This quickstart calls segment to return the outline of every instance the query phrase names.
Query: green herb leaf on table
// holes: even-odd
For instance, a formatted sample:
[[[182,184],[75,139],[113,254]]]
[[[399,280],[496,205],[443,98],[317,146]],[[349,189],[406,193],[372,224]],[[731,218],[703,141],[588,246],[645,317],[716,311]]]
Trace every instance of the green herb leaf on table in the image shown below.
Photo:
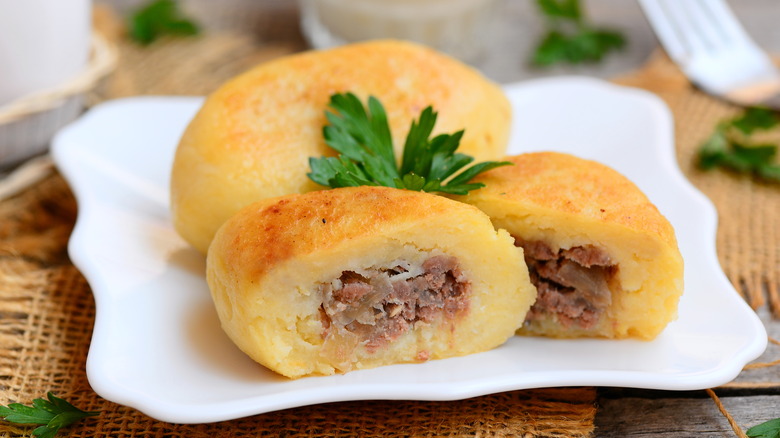
[[[384,186],[417,191],[435,192],[462,195],[485,185],[480,183],[468,183],[473,177],[490,169],[512,163],[491,161],[476,164],[455,175],[473,161],[473,157],[455,152],[465,131],[459,131],[453,134],[442,134],[430,138],[438,115],[430,106],[424,109],[418,119],[413,122],[406,138],[399,168],[396,160],[391,134],[384,106],[374,97],[368,97],[367,110],[353,93],[338,93],[331,96],[329,105],[335,112],[325,111],[329,124],[323,128],[323,135],[327,144],[339,153],[338,157],[309,158],[311,172],[307,174],[310,179],[319,184],[333,188],[366,185]]]
[[[752,427],[746,431],[746,435],[751,438],[780,438],[780,418],[776,418]]]
[[[780,125],[780,116],[776,111],[763,107],[749,107],[741,115],[731,121],[731,125],[747,136],[755,131],[768,130]]]
[[[155,0],[140,9],[132,15],[130,25],[130,35],[133,40],[143,45],[150,44],[163,35],[174,35],[185,36],[194,35],[199,32],[198,26],[193,22],[183,17],[178,8],[177,3],[173,0]]]
[[[87,412],[79,409],[63,399],[56,397],[51,391],[47,395],[48,400],[40,398],[34,399],[31,406],[24,405],[19,403],[12,403],[7,406],[0,406],[0,417],[11,423],[22,424],[34,424],[43,425],[33,430],[33,436],[44,438],[53,438],[60,429],[86,417],[99,415],[99,412]]]
[[[766,181],[780,183],[780,166],[775,161],[778,151],[778,145],[754,143],[750,137],[753,133],[770,130],[780,125],[780,115],[776,112],[766,108],[753,107],[746,110],[736,118],[720,123],[706,141],[702,143],[698,152],[698,166],[704,170],[708,170],[719,167],[742,173],[751,174]]]
[[[558,18],[579,21],[582,19],[582,11],[579,0],[537,0],[537,4],[540,9],[547,17],[554,18]]]
[[[623,48],[626,43],[624,36],[617,31],[593,27],[585,21],[579,0],[537,0],[537,5],[547,19],[548,29],[532,56],[532,63],[538,66],[548,66],[558,63],[576,64],[601,61],[605,55],[612,51]]]

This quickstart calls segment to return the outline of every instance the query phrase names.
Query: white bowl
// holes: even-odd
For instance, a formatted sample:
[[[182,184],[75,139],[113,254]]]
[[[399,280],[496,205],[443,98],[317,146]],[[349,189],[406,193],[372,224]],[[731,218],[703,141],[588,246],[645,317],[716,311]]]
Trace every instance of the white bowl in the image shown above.
[[[9,167],[28,158],[46,151],[53,136],[61,128],[77,118],[84,108],[84,92],[90,89],[115,66],[117,57],[116,49],[97,33],[92,36],[92,51],[88,65],[77,75],[51,88],[19,98],[0,107],[0,168]]]

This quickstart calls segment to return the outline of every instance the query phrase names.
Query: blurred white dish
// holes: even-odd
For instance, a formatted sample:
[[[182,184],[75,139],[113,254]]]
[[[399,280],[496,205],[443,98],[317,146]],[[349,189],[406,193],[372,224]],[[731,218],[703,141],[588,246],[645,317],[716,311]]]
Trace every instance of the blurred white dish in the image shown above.
[[[86,67],[89,55],[91,32],[91,0],[26,0],[22,1],[10,0],[0,0],[0,67],[0,107],[16,99],[32,93],[53,88],[75,76]]]
[[[179,136],[203,100],[196,98],[150,97],[126,99],[103,104],[60,133],[54,142],[54,159],[71,184],[79,201],[79,218],[69,246],[71,258],[88,279],[96,298],[97,316],[86,369],[91,386],[104,398],[136,408],[159,420],[182,423],[212,422],[308,404],[359,399],[450,400],[524,388],[579,385],[613,386],[681,390],[708,388],[730,381],[766,348],[767,336],[759,319],[737,294],[719,267],[715,251],[716,214],[712,204],[683,178],[674,158],[672,117],[662,101],[647,93],[585,78],[555,78],[506,86],[506,91],[515,109],[511,154],[534,150],[559,150],[604,162],[627,175],[641,187],[675,226],[685,263],[685,293],[680,303],[679,316],[655,341],[567,340],[516,337],[497,349],[477,355],[418,364],[392,366],[334,376],[288,380],[262,368],[240,352],[222,332],[204,280],[204,257],[192,249],[172,230],[168,209],[168,175]]]
[[[300,0],[301,28],[304,35],[313,47],[322,49],[360,41],[376,39],[402,39],[418,42],[466,61],[475,61],[485,48],[496,11],[497,2],[493,0]]]

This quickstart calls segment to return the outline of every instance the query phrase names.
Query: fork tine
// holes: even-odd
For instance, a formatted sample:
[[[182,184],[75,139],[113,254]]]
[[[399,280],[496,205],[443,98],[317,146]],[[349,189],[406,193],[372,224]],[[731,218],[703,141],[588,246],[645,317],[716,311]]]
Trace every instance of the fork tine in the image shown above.
[[[689,56],[691,49],[688,43],[685,39],[677,22],[679,18],[671,16],[668,11],[665,4],[662,4],[660,0],[638,0],[656,34],[670,57],[675,61],[679,61],[683,60]]]
[[[769,105],[774,103],[772,95],[780,95],[780,73],[766,53],[758,47],[733,14],[724,0],[638,0],[658,38],[674,62],[678,64],[692,82],[704,91],[740,105],[753,105],[759,102]]]
[[[720,48],[728,44],[728,37],[719,25],[715,22],[716,18],[712,10],[707,9],[707,3],[717,3],[719,0],[678,0],[673,3],[679,7],[685,16],[686,22],[688,27],[686,34],[689,39],[696,40],[695,44],[699,47],[703,47],[707,52],[715,52]]]
[[[723,38],[731,44],[754,44],[751,38],[746,32],[743,27],[736,18],[729,6],[724,0],[701,0],[702,7],[713,26],[717,27],[720,34]]]
[[[685,61],[695,54],[707,51],[711,53],[728,46],[747,45],[754,45],[750,37],[735,17],[725,0],[639,0],[641,6],[670,57],[678,62]]]

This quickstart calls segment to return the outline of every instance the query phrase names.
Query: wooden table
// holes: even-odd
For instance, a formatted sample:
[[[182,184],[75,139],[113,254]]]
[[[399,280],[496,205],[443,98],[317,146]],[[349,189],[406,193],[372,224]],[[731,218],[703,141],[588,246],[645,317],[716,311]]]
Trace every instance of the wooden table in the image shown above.
[[[484,56],[477,65],[488,76],[501,83],[507,83],[548,76],[577,74],[609,79],[627,74],[641,68],[659,47],[655,36],[636,2],[621,0],[593,0],[585,2],[588,14],[593,22],[620,29],[628,36],[628,49],[595,66],[573,67],[557,67],[541,70],[529,67],[527,61],[544,27],[532,1],[508,0],[501,7],[501,14],[487,38],[491,41]],[[704,391],[677,392],[611,388],[600,388],[599,392],[596,435],[620,437],[637,436],[659,437],[720,436],[734,436],[735,432],[713,401]],[[770,367],[745,372],[736,379],[734,385],[716,390],[726,408],[743,430],[769,419],[780,417],[780,367]],[[730,4],[756,42],[771,53],[780,54],[780,32],[777,23],[780,18],[780,8],[774,0],[731,0]],[[771,338],[780,339],[780,320],[769,315],[769,310],[765,307],[758,310]],[[780,358],[780,347],[770,344],[769,350],[756,362],[770,362]],[[749,389],[741,388],[738,383],[760,382],[765,388]]]
[[[612,388],[599,388],[598,409],[596,419],[597,437],[731,437],[736,436],[727,419],[719,410],[711,398],[703,391],[688,391],[678,392]],[[724,406],[743,430],[771,419],[780,417],[780,366],[745,371],[731,383],[715,389]],[[780,340],[780,321],[770,316],[767,310],[762,308],[758,311],[770,336]],[[770,344],[769,349],[755,362],[771,362],[780,358],[780,347]],[[751,382],[752,388],[741,388],[739,383]],[[765,383],[765,388],[757,388],[755,382]]]
[[[658,47],[658,42],[635,2],[602,0],[586,2],[592,21],[618,27],[628,33],[629,45],[627,51],[597,66],[581,68],[559,68],[542,72],[530,69],[523,64],[541,28],[529,2],[508,2],[501,26],[497,28],[497,44],[493,46],[484,65],[484,71],[496,80],[508,82],[553,74],[583,74],[608,79],[625,74],[640,67]],[[596,437],[613,437],[645,436],[650,437],[732,437],[735,433],[726,418],[704,391],[675,392],[612,388],[599,388]],[[770,419],[780,417],[780,366],[744,371],[732,384],[715,391],[728,411],[743,430]],[[780,32],[775,24],[780,17],[780,7],[770,0],[729,1],[748,31],[762,47],[775,54],[780,53]],[[780,320],[769,315],[768,309],[763,307],[758,312],[770,336],[780,340]],[[755,362],[770,362],[780,359],[780,347],[770,344],[766,353]],[[758,382],[766,387],[749,389],[741,388],[739,383]]]
[[[629,43],[627,50],[595,66],[569,68],[557,67],[543,71],[529,68],[526,61],[543,28],[531,0],[502,0],[501,13],[487,38],[489,42],[487,51],[476,65],[490,78],[505,83],[552,75],[577,74],[609,79],[638,70],[659,47],[638,6],[634,2],[623,0],[592,0],[586,2],[587,10],[593,21],[622,29],[628,35]],[[705,391],[672,392],[616,388],[598,388],[595,436],[710,437],[728,437],[736,435],[726,418]],[[745,371],[734,382],[714,390],[741,429],[745,429],[769,419],[780,417],[780,366]],[[780,53],[780,31],[776,24],[780,18],[780,11],[775,0],[732,0],[738,16],[760,44],[773,53]],[[272,17],[265,28],[257,30],[256,37],[302,49],[305,45],[298,31],[295,4],[289,0],[269,0],[263,3]],[[757,310],[770,335],[780,340],[780,320],[772,317],[765,306]],[[780,346],[771,345],[758,362],[770,362],[780,358]],[[137,5],[137,0],[104,0],[122,11]],[[197,8],[198,0],[191,0],[184,3]],[[780,188],[775,188],[776,194],[780,198]],[[742,385],[749,382],[750,389]]]
[[[530,67],[527,61],[545,27],[532,0],[500,0],[500,12],[486,37],[488,42],[486,51],[476,62],[476,66],[496,82],[507,83],[548,76],[576,74],[611,79],[640,69],[659,47],[656,39],[636,2],[623,0],[592,0],[585,2],[587,13],[593,22],[620,29],[628,36],[628,49],[593,66],[557,67],[541,70]],[[599,392],[596,436],[634,436],[735,436],[731,426],[710,397],[703,391],[677,392],[611,388],[600,388]],[[738,425],[744,429],[780,415],[780,366],[745,372],[731,386],[715,390]],[[780,31],[777,25],[780,13],[775,0],[730,0],[731,4],[739,18],[759,44],[772,53],[780,53]],[[266,12],[277,15],[273,24],[254,29],[259,37],[277,42],[288,42],[294,46],[305,44],[297,28],[297,11],[293,2],[267,1]],[[780,320],[772,318],[765,306],[758,311],[771,336],[780,340]],[[770,345],[770,349],[757,362],[769,362],[780,358],[780,347]],[[130,0],[113,0],[108,2],[126,10],[139,2]],[[742,389],[739,382],[761,382],[766,387],[761,389]],[[219,29],[224,27],[217,18],[205,15],[206,25]],[[203,1],[193,0],[184,3],[194,12],[202,10]]]

